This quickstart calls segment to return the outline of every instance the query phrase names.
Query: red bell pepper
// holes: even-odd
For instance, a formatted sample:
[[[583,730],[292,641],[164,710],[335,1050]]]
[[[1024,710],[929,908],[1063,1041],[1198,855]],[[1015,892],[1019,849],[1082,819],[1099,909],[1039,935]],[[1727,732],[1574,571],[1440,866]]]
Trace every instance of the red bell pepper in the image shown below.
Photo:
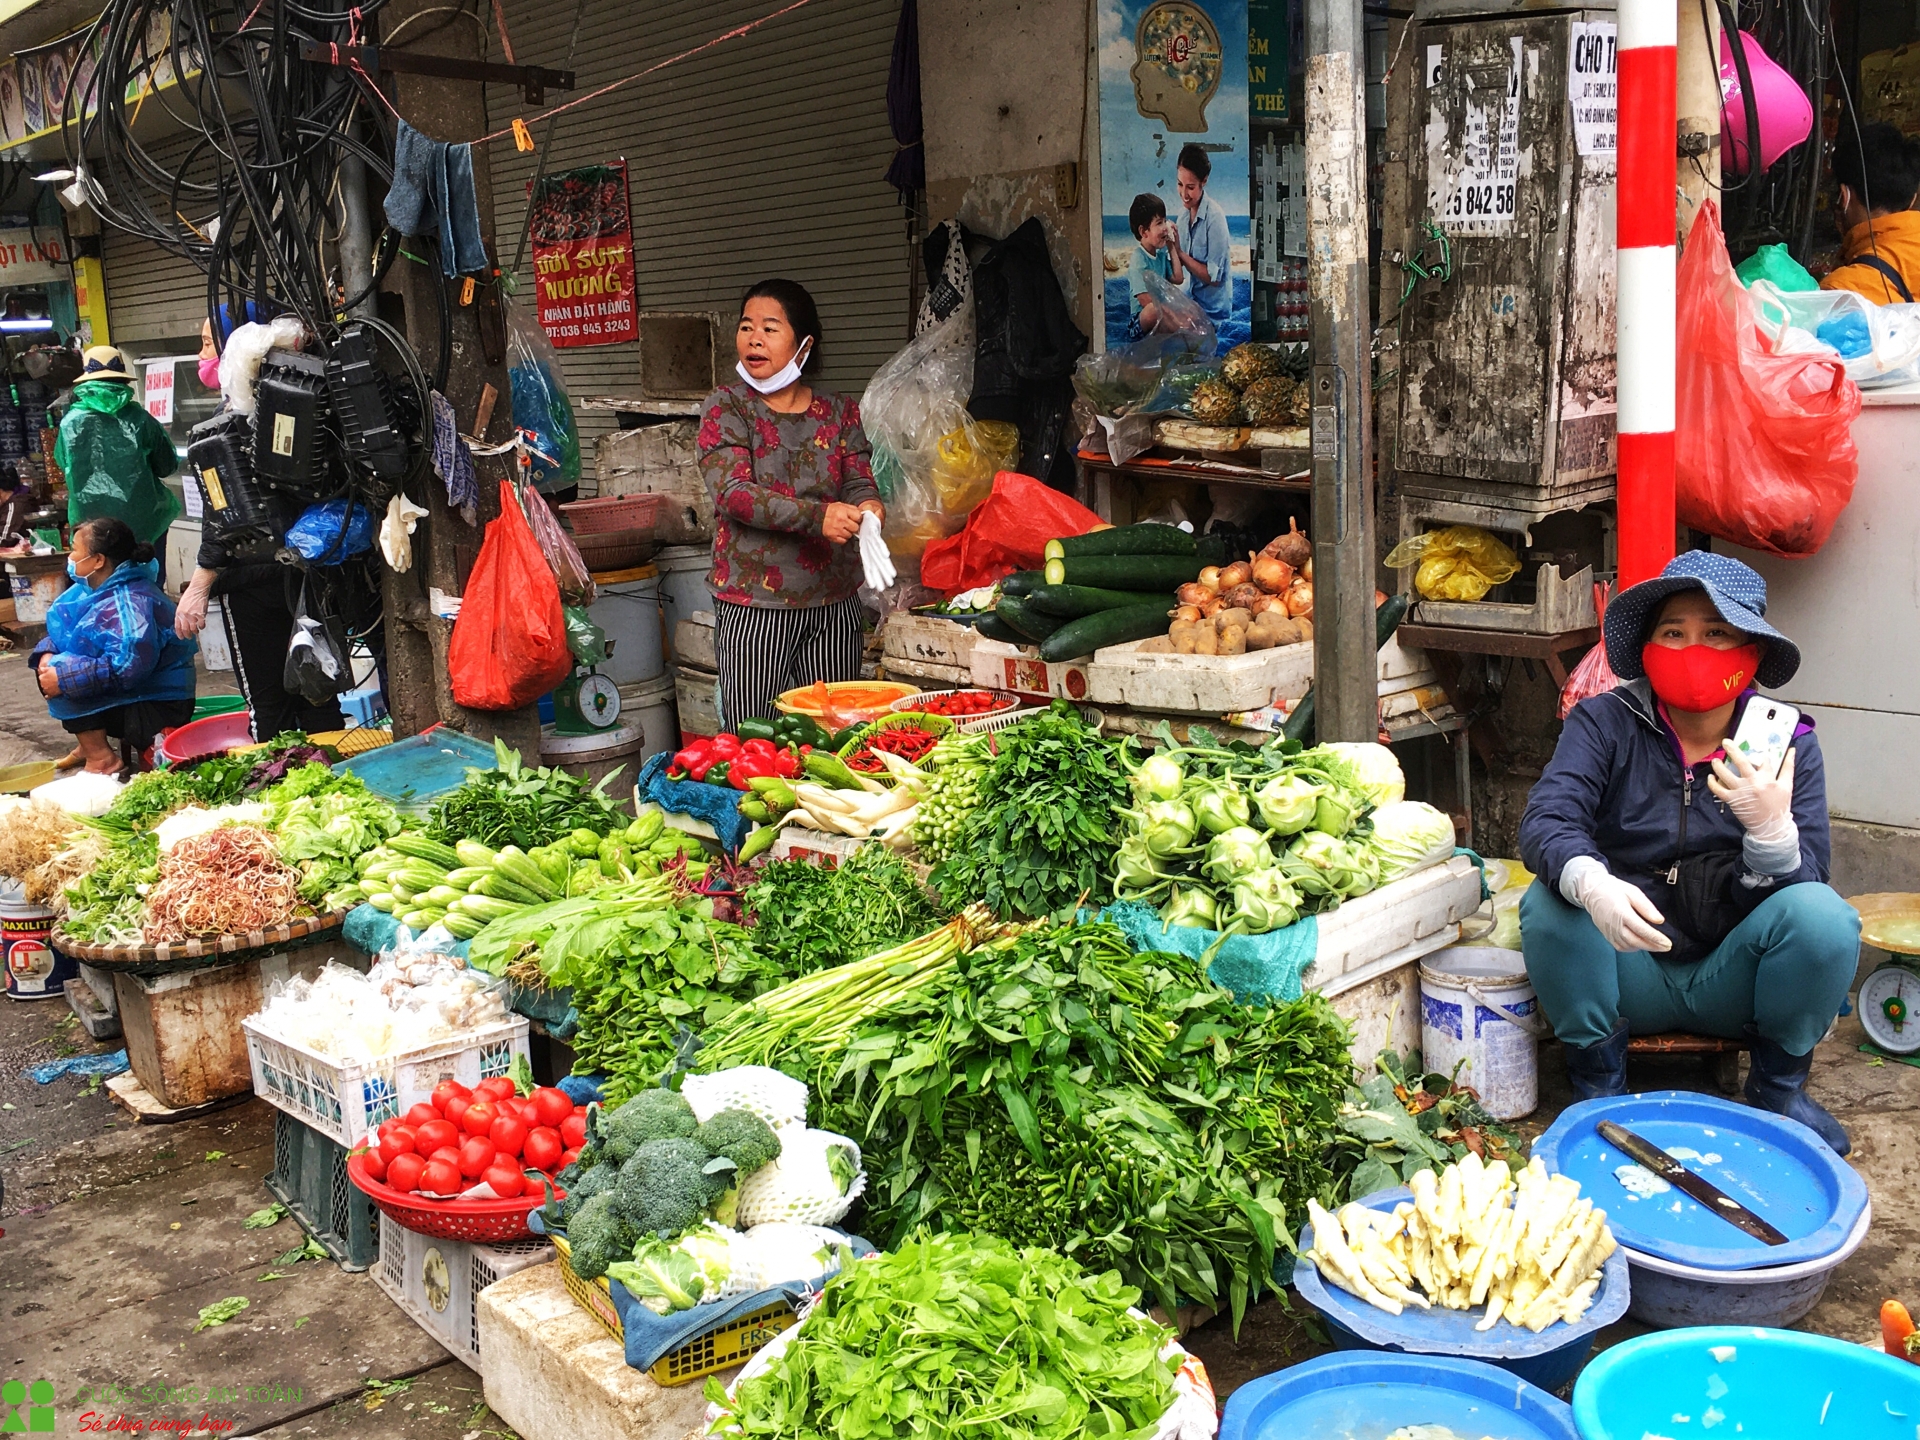
[[[755,738],[745,741],[742,747],[742,754],[770,760],[777,754],[778,749],[772,741],[762,738]]]
[[[760,755],[749,751],[744,751],[741,755],[731,762],[728,774],[728,783],[737,790],[748,791],[751,779],[772,776],[776,773],[773,757]]]
[[[791,779],[799,777],[802,772],[800,758],[793,749],[781,749],[774,758],[775,772],[781,779]]]
[[[716,758],[730,760],[742,752],[742,746],[738,737],[730,733],[723,732],[711,738],[710,746],[711,752]]]
[[[672,779],[687,776],[697,780],[712,762],[710,740],[702,738],[676,753],[669,767],[669,774]]]

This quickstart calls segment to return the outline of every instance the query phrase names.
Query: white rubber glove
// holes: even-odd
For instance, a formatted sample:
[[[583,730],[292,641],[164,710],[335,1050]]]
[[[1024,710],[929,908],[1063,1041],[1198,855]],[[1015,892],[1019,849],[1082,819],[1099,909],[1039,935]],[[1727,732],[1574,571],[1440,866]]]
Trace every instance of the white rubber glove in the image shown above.
[[[1801,862],[1797,825],[1791,813],[1796,753],[1789,748],[1777,778],[1765,779],[1742,752],[1731,750],[1711,762],[1710,791],[1725,804],[1746,831],[1742,855],[1749,869],[1760,875],[1779,876],[1796,872]]]
[[[397,574],[406,572],[412,565],[411,538],[418,520],[427,516],[428,511],[410,501],[402,494],[396,493],[391,499],[379,530],[379,542],[382,553],[390,568]]]
[[[864,511],[862,515],[858,537],[865,581],[868,588],[882,594],[896,582],[897,574],[883,537],[879,518],[870,511]]]
[[[1618,952],[1648,951],[1665,952],[1673,948],[1670,939],[1655,927],[1665,919],[1648,897],[1636,886],[1613,875],[1598,858],[1581,855],[1568,862],[1562,870],[1559,887],[1564,898],[1585,910],[1610,945]]]

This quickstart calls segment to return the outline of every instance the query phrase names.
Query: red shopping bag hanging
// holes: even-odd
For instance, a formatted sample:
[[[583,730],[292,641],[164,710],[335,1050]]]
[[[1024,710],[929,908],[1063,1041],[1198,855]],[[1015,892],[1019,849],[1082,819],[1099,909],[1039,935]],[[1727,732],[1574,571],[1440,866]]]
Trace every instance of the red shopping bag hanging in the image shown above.
[[[1851,495],[1859,468],[1850,428],[1861,407],[1860,394],[1837,357],[1775,352],[1756,322],[1755,303],[1733,272],[1713,201],[1702,204],[1687,241],[1677,278],[1676,509],[1681,522],[1733,543],[1792,558],[1817,553]]]
[[[454,699],[465,707],[486,711],[511,711],[531,704],[571,672],[573,661],[567,644],[562,603],[554,573],[528,525],[510,482],[501,482],[501,514],[487,525],[481,550],[469,577],[449,646],[449,670]]]
[[[995,475],[990,495],[973,510],[960,532],[927,546],[921,562],[922,585],[950,595],[983,586],[1019,569],[1038,569],[1044,561],[1044,545],[1051,539],[1083,534],[1103,523],[1097,514],[1036,479],[1017,472],[1003,470]]]

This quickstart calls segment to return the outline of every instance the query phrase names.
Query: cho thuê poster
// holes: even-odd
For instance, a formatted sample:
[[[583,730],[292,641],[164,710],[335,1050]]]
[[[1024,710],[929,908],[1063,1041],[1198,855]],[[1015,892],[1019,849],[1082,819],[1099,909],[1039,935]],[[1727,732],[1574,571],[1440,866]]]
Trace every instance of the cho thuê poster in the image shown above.
[[[1251,336],[1252,284],[1247,0],[1099,0],[1100,135],[1106,341],[1110,347],[1126,344],[1141,333],[1134,279],[1142,268],[1171,268],[1171,243],[1201,264],[1187,269],[1181,285],[1213,319],[1220,353]],[[1153,208],[1144,198],[1157,198],[1166,213],[1166,226],[1143,246],[1133,221]],[[1179,163],[1183,154],[1204,157],[1205,179]]]
[[[610,164],[583,167],[542,177],[532,198],[531,234],[539,322],[557,348],[569,348],[611,344],[634,340],[638,336],[628,176],[624,160]]]

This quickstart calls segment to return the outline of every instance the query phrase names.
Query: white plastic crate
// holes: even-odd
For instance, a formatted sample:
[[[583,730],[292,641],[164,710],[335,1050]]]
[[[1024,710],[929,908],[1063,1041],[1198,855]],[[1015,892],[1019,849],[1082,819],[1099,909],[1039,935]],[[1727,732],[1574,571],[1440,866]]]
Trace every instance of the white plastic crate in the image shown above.
[[[449,1078],[471,1087],[485,1079],[510,1073],[516,1058],[528,1057],[529,1022],[524,1017],[513,1016],[459,1039],[395,1056],[370,1065],[335,1060],[264,1032],[252,1016],[242,1021],[256,1096],[349,1148],[387,1119],[403,1115],[413,1104],[430,1101],[433,1089]]]
[[[543,1237],[488,1245],[444,1240],[408,1230],[381,1214],[379,1257],[371,1272],[378,1287],[433,1338],[468,1367],[484,1375],[477,1322],[477,1301],[480,1293],[497,1280],[555,1258],[554,1246]]]

